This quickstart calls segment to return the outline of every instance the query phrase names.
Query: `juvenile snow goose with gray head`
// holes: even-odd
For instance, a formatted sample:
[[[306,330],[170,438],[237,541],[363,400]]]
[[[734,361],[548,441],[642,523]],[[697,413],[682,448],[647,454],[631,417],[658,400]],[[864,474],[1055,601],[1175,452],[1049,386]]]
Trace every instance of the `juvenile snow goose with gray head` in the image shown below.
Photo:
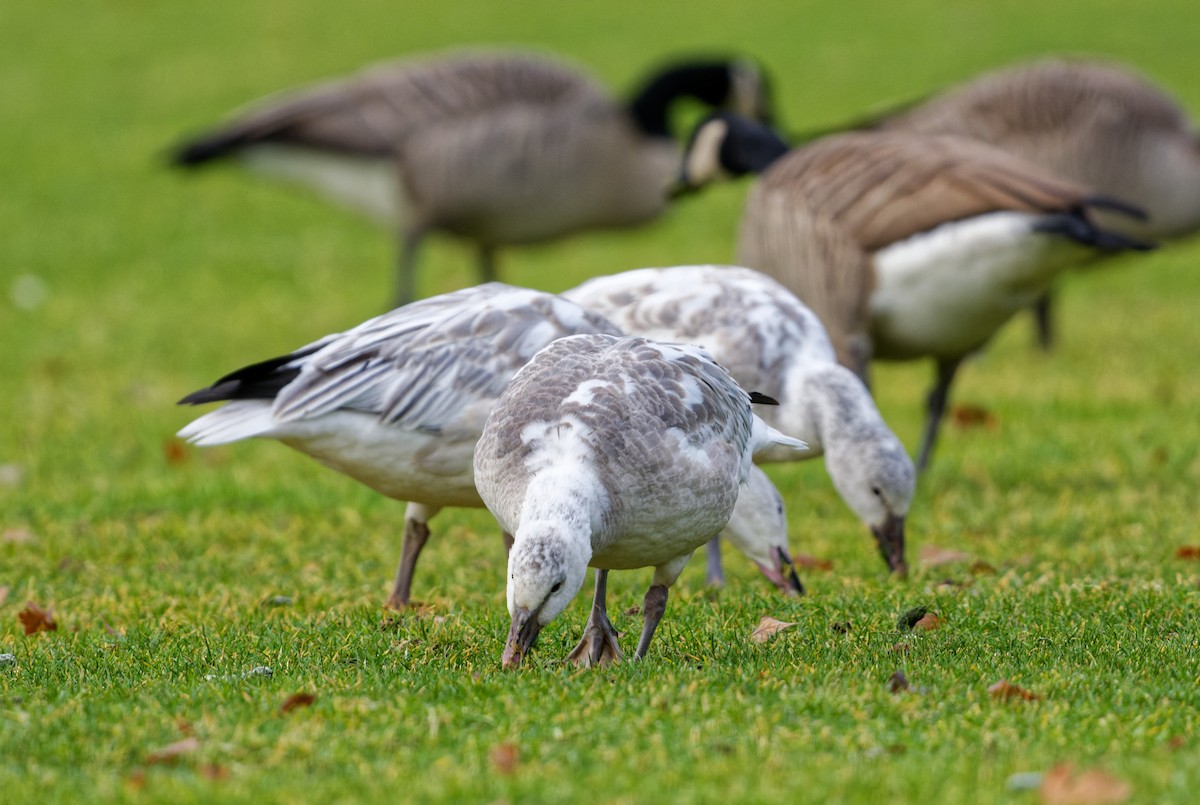
[[[914,492],[916,471],[901,442],[888,428],[862,380],[840,364],[821,321],[784,286],[756,270],[731,266],[681,266],[635,270],[591,280],[563,295],[604,316],[631,335],[703,345],[742,387],[756,389],[780,401],[780,406],[761,409],[760,416],[770,424],[809,443],[810,451],[804,455],[792,450],[766,451],[755,457],[757,461],[792,460],[824,455],[827,471],[847,505],[869,529],[889,570],[905,574],[905,521]],[[709,577],[714,583],[721,578],[719,541],[709,544]]]
[[[401,561],[387,605],[398,608],[408,605],[416,562],[430,534],[428,523],[443,507],[483,507],[473,481],[472,455],[486,416],[513,375],[536,351],[557,338],[582,333],[620,333],[618,328],[599,315],[548,293],[493,283],[417,302],[316,342],[287,355],[240,369],[180,401],[190,405],[230,400],[227,405],[188,424],[179,435],[199,445],[216,445],[253,437],[276,439],[394,499],[407,501]],[[787,552],[787,523],[777,511],[778,494],[759,470],[750,479],[751,494],[738,504],[741,514],[727,528],[727,536],[785,590],[799,586]]]
[[[666,605],[667,593],[695,549],[716,535],[730,519],[755,450],[777,444],[804,450],[804,443],[781,435],[752,414],[750,396],[701,348],[654,342],[643,338],[583,335],[560,339],[539,352],[514,378],[490,414],[475,453],[475,478],[481,497],[504,530],[515,536],[508,564],[507,600],[512,623],[502,658],[505,668],[517,667],[541,630],[567,607],[582,585],[589,565],[598,568],[593,606],[583,638],[569,658],[585,666],[620,658],[615,632],[604,610],[607,571],[654,566],[654,579],[643,601],[644,627],[634,656],[644,657]]]
[[[931,135],[955,135],[986,143],[1048,170],[1053,174],[1125,200],[1147,212],[1144,219],[1097,212],[1098,224],[1138,238],[1169,239],[1188,236],[1200,229],[1200,137],[1191,119],[1175,100],[1143,76],[1123,65],[1095,61],[1046,59],[989,72],[917,104],[866,124],[871,129]],[[1053,338],[1048,298],[1036,306],[1041,344],[1048,346]]]
[[[177,149],[175,163],[193,167],[234,154],[264,171],[300,181],[398,228],[401,239],[397,304],[414,299],[416,253],[423,235],[436,230],[470,240],[477,247],[483,281],[495,279],[494,254],[496,247],[551,240],[585,229],[641,225],[660,215],[668,204],[667,190],[679,163],[679,148],[669,129],[669,113],[676,101],[685,97],[752,116],[768,115],[767,83],[755,65],[745,60],[690,60],[668,65],[651,77],[628,105],[613,98],[597,82],[574,67],[548,57],[518,52],[465,52],[375,65],[356,75],[268,99]]]
[[[1045,292],[1062,269],[1096,254],[1152,248],[1149,244],[1096,225],[1089,214],[1097,209],[1138,216],[1135,208],[1056,177],[1000,150],[961,138],[891,133],[852,133],[832,136],[792,151],[771,129],[733,115],[717,114],[701,122],[694,133],[681,177],[683,187],[695,187],[722,176],[761,173],[746,199],[739,235],[738,261],[772,275],[802,299],[823,321],[841,362],[867,381],[869,359],[905,360],[932,357],[938,374],[928,398],[928,414],[917,465],[924,469],[931,455],[953,377],[965,356],[982,347],[1011,316]]]

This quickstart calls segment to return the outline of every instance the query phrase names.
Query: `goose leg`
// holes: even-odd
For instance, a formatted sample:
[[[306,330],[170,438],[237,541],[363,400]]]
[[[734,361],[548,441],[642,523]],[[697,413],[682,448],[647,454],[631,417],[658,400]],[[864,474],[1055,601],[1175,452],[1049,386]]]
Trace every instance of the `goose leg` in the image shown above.
[[[420,504],[410,503],[406,511],[405,520],[405,527],[402,545],[402,554],[393,589],[385,605],[392,609],[403,609],[409,605],[412,581],[417,560],[430,534],[428,522],[438,510]]]
[[[646,654],[661,617],[664,613],[668,595],[668,586],[661,584],[653,584],[647,591],[644,597],[643,604],[644,627],[635,654],[635,659],[642,659]]]
[[[496,282],[498,276],[496,266],[495,247],[488,245],[480,245],[479,250],[479,265],[480,283]]]
[[[393,306],[398,307],[414,302],[416,290],[416,258],[420,243],[424,235],[424,231],[417,229],[405,229],[401,236],[402,243],[400,251],[396,291]]]
[[[1054,347],[1055,335],[1053,319],[1053,292],[1047,291],[1031,306],[1031,312],[1034,318],[1037,345],[1044,351],[1049,351]]]
[[[715,537],[707,543],[706,550],[707,583],[711,586],[718,587],[723,586],[725,582],[722,563],[720,537]]]
[[[944,416],[950,386],[961,362],[961,358],[938,361],[936,381],[927,398],[927,419],[917,465],[918,472],[923,472],[927,466],[937,438],[941,421]]]
[[[606,608],[606,590],[607,570],[596,569],[596,578],[595,591],[592,609],[581,640],[568,656],[568,660],[577,665],[585,667],[610,664],[621,659],[621,653],[617,641],[617,634],[607,615]]]

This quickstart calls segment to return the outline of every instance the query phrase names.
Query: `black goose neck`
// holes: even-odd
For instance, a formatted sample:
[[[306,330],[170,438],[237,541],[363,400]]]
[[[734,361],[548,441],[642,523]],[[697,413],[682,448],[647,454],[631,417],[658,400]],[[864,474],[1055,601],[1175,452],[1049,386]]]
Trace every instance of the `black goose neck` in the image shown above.
[[[659,72],[646,83],[629,104],[629,110],[639,129],[649,136],[672,137],[669,122],[670,108],[675,101],[683,97],[690,97],[714,107],[725,103],[731,92],[731,79],[729,65],[725,62],[694,62],[665,69]]]

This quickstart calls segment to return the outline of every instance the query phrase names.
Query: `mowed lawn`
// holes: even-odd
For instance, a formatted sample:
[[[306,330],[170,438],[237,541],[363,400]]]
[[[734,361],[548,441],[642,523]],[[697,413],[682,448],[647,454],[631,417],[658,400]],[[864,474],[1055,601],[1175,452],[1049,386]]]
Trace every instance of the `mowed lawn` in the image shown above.
[[[1063,282],[1060,348],[1048,355],[1033,350],[1027,321],[1017,320],[960,377],[959,406],[910,513],[910,579],[889,579],[869,537],[836,496],[819,462],[769,469],[788,500],[793,550],[833,564],[802,570],[810,595],[784,600],[740,556],[727,551],[728,586],[707,590],[699,560],[681,577],[647,661],[586,672],[561,663],[585,621],[589,585],[516,674],[498,668],[506,630],[503,545],[486,512],[446,511],[437,518],[413,591],[429,608],[400,615],[382,611],[398,554],[403,508],[275,443],[240,444],[202,451],[180,445],[172,434],[198,412],[173,402],[224,373],[353,325],[383,310],[393,283],[394,236],[307,195],[225,168],[184,176],[164,166],[167,147],[251,99],[395,55],[477,43],[526,44],[570,56],[622,91],[667,54],[715,49],[754,53],[772,68],[783,124],[791,130],[825,127],[1011,60],[1051,52],[1106,54],[1137,64],[1200,115],[1196,62],[1200,15],[1192,0],[980,3],[610,2],[323,3],[306,1],[172,3],[79,1],[0,6],[0,478],[0,655],[0,749],[2,802],[599,801],[1063,802],[1062,764],[1096,772],[1081,801],[1194,802],[1200,782],[1200,564],[1186,548],[1200,545],[1200,243],[1178,245]],[[513,282],[559,291],[589,276],[647,265],[729,261],[744,184],[689,198],[656,226],[505,253],[502,274]],[[928,365],[879,366],[878,402],[899,436],[916,445]],[[436,294],[474,281],[472,255],[462,246],[434,237],[423,255],[422,291]],[[648,571],[613,574],[609,609],[631,648]],[[27,636],[18,616],[30,602],[51,611],[58,629]],[[918,605],[938,613],[940,629],[901,631],[896,621]],[[762,644],[749,639],[763,615],[796,624]],[[1000,700],[987,689],[1004,678],[1038,698]],[[910,689],[888,688],[900,670]]]

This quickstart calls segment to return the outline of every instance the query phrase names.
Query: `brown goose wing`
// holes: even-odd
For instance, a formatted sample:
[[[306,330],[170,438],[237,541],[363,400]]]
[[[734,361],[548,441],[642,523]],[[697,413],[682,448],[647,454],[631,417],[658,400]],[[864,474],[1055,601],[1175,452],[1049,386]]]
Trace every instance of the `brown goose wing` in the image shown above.
[[[196,164],[254,143],[279,142],[365,156],[386,156],[396,153],[410,133],[423,127],[517,105],[550,106],[578,97],[593,99],[607,97],[602,87],[575,69],[547,58],[517,53],[463,54],[421,61],[399,61],[372,66],[353,76],[268,98],[216,130],[183,146],[175,158],[185,164]]]
[[[840,224],[757,184],[749,194],[740,228],[737,258],[740,264],[761,270],[777,280],[804,301],[826,327],[840,362],[867,380],[867,366],[870,358],[869,319],[869,299],[874,287],[874,274],[870,257]]]
[[[827,138],[787,154],[764,174],[760,181],[764,193],[783,195],[838,224],[869,253],[938,225],[996,211],[1049,212],[1069,210],[1087,202],[1089,193],[1085,188],[1056,178],[994,148],[954,137],[928,137],[899,133],[850,133]]]

